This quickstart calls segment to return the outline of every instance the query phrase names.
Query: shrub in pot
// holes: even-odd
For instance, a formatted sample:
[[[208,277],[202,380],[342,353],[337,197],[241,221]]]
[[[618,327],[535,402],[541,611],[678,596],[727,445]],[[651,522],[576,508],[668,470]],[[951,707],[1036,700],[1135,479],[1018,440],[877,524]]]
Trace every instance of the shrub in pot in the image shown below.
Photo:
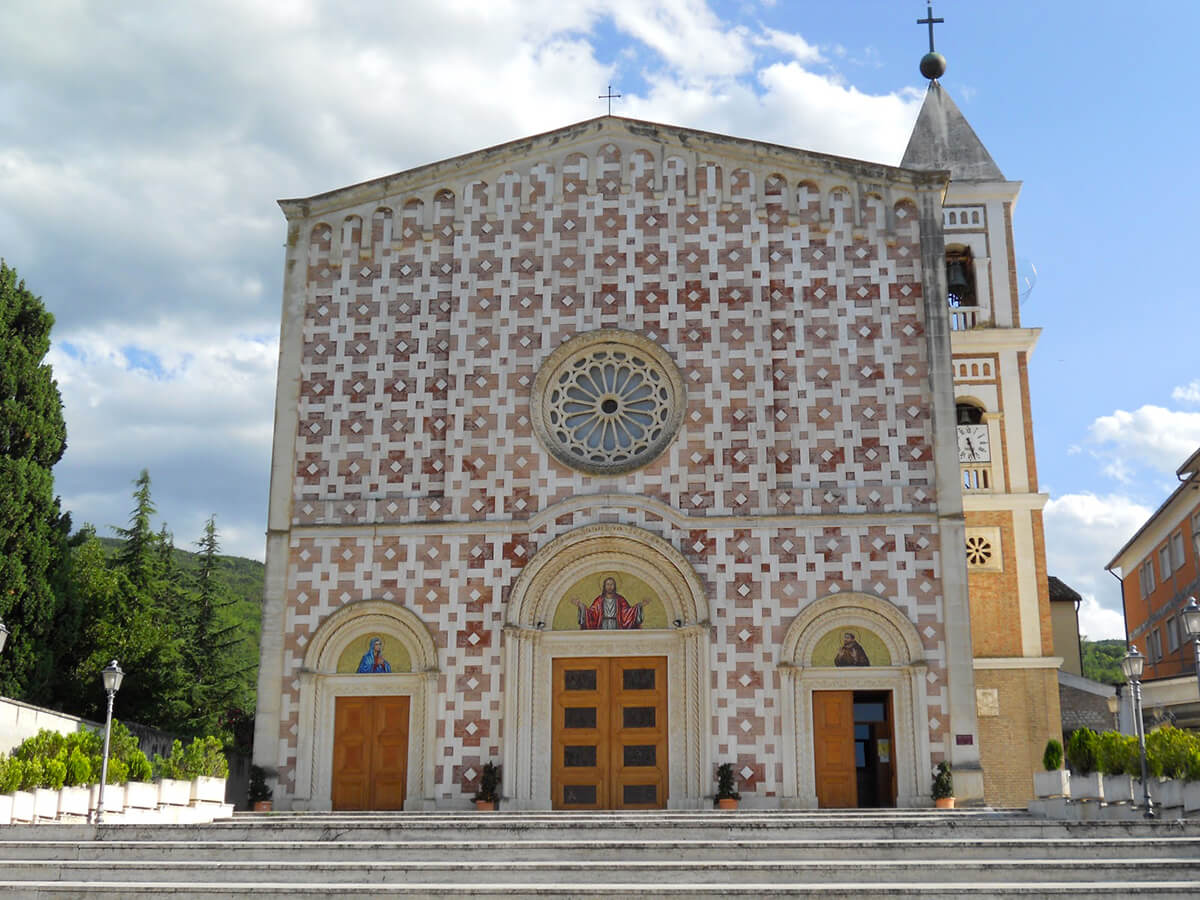
[[[932,782],[931,795],[938,809],[954,809],[954,792],[952,770],[947,762],[943,761],[938,763],[935,775]]]
[[[483,811],[495,810],[499,799],[498,789],[501,782],[501,775],[500,770],[493,762],[487,762],[483,767],[480,776],[479,785],[474,799],[477,809]]]
[[[266,783],[266,772],[261,766],[251,765],[249,772],[248,800],[252,809],[257,812],[271,811],[273,791]]]
[[[170,754],[165,758],[159,754],[155,754],[152,767],[154,775],[159,785],[159,803],[167,805],[187,806],[191,798],[191,783],[184,771],[182,742],[177,738],[173,742]]]
[[[735,788],[735,776],[733,770],[733,764],[728,761],[719,765],[717,769],[717,791],[715,797],[715,805],[721,809],[737,809],[741,794]]]
[[[1063,757],[1063,750],[1062,745],[1057,739],[1051,738],[1047,742],[1043,755],[1043,764],[1045,771],[1034,773],[1034,780],[1035,795],[1040,798],[1062,797],[1069,793],[1069,773],[1061,769]]]
[[[1102,775],[1104,799],[1109,803],[1133,802],[1133,774],[1140,770],[1140,756],[1136,738],[1116,731],[1107,731],[1098,734],[1096,744],[1096,755],[1098,767]]]
[[[1071,799],[1085,799],[1102,800],[1104,796],[1100,774],[1096,771],[1097,765],[1097,734],[1085,726],[1072,732],[1066,744],[1066,756],[1071,768],[1070,791]]]

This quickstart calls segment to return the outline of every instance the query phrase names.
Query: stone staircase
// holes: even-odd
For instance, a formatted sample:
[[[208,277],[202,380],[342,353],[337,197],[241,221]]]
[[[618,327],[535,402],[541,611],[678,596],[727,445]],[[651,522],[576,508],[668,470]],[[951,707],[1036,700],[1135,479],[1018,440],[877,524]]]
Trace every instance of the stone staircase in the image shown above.
[[[977,810],[938,812],[921,810],[768,812],[743,810],[735,812],[685,811],[638,813],[300,813],[244,814],[206,825],[67,825],[9,826],[0,830],[0,894],[22,897],[342,897],[351,895],[425,897],[830,897],[1089,896],[1200,897],[1200,820],[1161,822],[1047,822],[1020,812]]]

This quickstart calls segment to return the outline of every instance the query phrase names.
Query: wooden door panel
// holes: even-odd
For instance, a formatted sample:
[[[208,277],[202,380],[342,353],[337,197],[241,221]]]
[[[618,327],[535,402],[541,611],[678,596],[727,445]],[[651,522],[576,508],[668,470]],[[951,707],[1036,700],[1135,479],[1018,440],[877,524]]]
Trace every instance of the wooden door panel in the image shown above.
[[[814,764],[819,808],[857,808],[857,777],[854,748],[853,691],[814,691],[813,697],[814,745]]]
[[[335,701],[334,748],[333,761],[332,805],[335,810],[359,810],[369,808],[370,770],[370,721],[369,698],[337,697]]]
[[[552,807],[558,809],[602,809],[606,807],[608,791],[608,768],[605,755],[608,742],[607,685],[609,674],[608,660],[603,659],[567,659],[553,661],[552,780]]]
[[[666,658],[610,658],[556,659],[553,664],[551,767],[552,808],[560,809],[660,808],[666,805],[667,774]]]
[[[410,697],[405,696],[374,698],[374,743],[372,757],[372,810],[398,810],[403,808],[406,789]]]
[[[611,767],[614,781],[610,808],[621,809],[663,808],[666,804],[667,759],[666,659],[661,657],[613,659],[612,664],[612,690],[613,740],[611,744]]]
[[[333,773],[331,789],[331,804],[334,810],[402,810],[406,792],[408,729],[410,697],[335,697]]]

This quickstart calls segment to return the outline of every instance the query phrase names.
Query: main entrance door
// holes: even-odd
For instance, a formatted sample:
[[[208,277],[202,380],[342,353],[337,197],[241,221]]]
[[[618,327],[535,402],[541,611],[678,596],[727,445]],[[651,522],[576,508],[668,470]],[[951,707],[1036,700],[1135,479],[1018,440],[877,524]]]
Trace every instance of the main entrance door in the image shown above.
[[[665,807],[667,799],[667,693],[665,657],[555,659],[553,665],[553,708],[551,786],[554,809],[645,809]]]
[[[333,810],[402,810],[406,791],[407,757],[410,698],[406,696],[335,697],[334,752],[333,757],[332,806]]]
[[[813,691],[815,775],[818,801],[820,808],[894,807],[896,799],[896,785],[892,720],[892,697],[890,691]]]

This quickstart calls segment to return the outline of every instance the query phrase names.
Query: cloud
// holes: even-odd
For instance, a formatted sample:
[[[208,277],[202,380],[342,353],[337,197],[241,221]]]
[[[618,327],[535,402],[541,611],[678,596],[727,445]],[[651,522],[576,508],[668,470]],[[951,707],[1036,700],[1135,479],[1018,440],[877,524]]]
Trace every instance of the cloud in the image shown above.
[[[808,42],[800,35],[767,28],[752,40],[755,45],[769,47],[779,50],[798,62],[808,64],[825,62],[818,48]]]
[[[1103,448],[1109,462],[1108,473],[1118,480],[1128,484],[1140,470],[1149,469],[1159,473],[1173,474],[1179,465],[1192,454],[1200,443],[1200,412],[1185,412],[1152,405],[1145,405],[1133,411],[1117,410],[1111,414],[1095,419],[1089,428],[1090,442]]]
[[[105,534],[107,526],[123,524],[130,505],[130,482],[143,467],[150,470],[160,520],[168,523],[183,547],[199,537],[206,515],[219,512],[222,543],[228,552],[261,559],[264,551],[267,469],[271,440],[273,383],[277,352],[275,338],[181,329],[170,324],[151,329],[112,325],[97,333],[80,331],[57,343],[49,355],[66,409],[70,411],[67,454],[56,470],[56,486],[77,526],[89,521]]]
[[[1124,637],[1123,609],[1119,582],[1103,568],[1113,556],[1147,519],[1154,510],[1125,495],[1115,494],[1100,496],[1090,493],[1075,493],[1050,499],[1044,511],[1047,561],[1047,571],[1078,591],[1084,598],[1080,611],[1080,630],[1092,639]]]
[[[1172,394],[1172,399],[1179,402],[1196,405],[1200,404],[1200,379],[1197,379],[1184,386],[1178,386],[1173,389]]]
[[[615,112],[881,162],[899,161],[920,100],[914,91],[868,94],[845,83],[804,35],[757,25],[758,7],[738,11],[697,0],[448,0],[442,3],[216,0],[177,4],[130,0],[117,5],[16,0],[1,5],[0,104],[0,248],[57,318],[51,360],[64,397],[69,447],[55,472],[58,488],[77,523],[122,524],[128,515],[130,481],[148,466],[160,512],[184,545],[199,536],[205,516],[215,511],[227,550],[262,556],[285,226],[275,199],[310,195],[593,117],[604,109],[596,97],[609,82],[625,95]]]
[[[1082,594],[1078,615],[1080,634],[1090,640],[1125,639],[1126,635],[1124,617],[1122,613],[1101,605],[1092,594]]]

